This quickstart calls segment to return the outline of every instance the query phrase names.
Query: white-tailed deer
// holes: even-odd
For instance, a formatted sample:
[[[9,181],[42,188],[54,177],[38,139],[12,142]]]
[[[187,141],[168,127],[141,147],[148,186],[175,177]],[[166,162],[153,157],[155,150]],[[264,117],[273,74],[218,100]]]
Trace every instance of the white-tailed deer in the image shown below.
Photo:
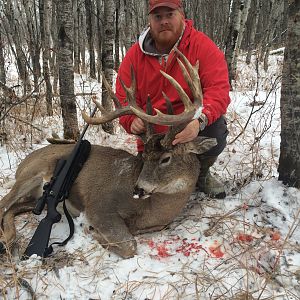
[[[196,117],[202,106],[202,96],[200,82],[198,74],[198,66],[191,66],[187,59],[179,53],[184,63],[178,60],[185,78],[193,92],[194,104],[175,80],[164,74],[177,90],[185,106],[184,112],[178,115],[164,114],[157,110],[154,116],[146,113],[135,104],[135,79],[133,75],[131,87],[123,86],[127,94],[128,106],[122,107],[108,85],[106,85],[115,103],[115,111],[108,113],[96,102],[97,107],[101,110],[102,114],[101,118],[90,118],[83,114],[84,119],[90,124],[101,124],[112,120],[124,114],[135,114],[145,121],[147,125],[147,132],[143,137],[145,148],[142,155],[135,156],[124,151],[102,146],[93,145],[89,157],[78,176],[69,194],[69,204],[79,212],[84,212],[88,221],[93,228],[95,238],[105,247],[125,258],[133,256],[136,252],[136,242],[133,235],[162,229],[177,216],[185,205],[194,189],[199,174],[200,166],[196,154],[201,154],[217,144],[215,139],[200,137],[190,142],[173,146],[171,142],[177,132],[181,131],[187,122]],[[32,210],[42,193],[43,182],[50,180],[57,161],[68,156],[74,145],[49,145],[28,155],[20,164],[16,173],[16,181],[10,192],[0,201],[0,223],[2,227],[2,242],[10,246],[14,242],[16,235],[14,220],[15,215]],[[152,134],[150,123],[172,126],[166,134]]]

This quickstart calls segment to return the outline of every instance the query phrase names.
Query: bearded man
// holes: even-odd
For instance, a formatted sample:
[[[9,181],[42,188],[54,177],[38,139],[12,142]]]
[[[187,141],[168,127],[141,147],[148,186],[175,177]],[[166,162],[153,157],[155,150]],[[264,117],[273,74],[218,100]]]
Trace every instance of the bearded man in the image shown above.
[[[120,66],[116,87],[116,95],[123,105],[128,105],[124,102],[126,96],[119,79],[129,86],[131,82],[131,67],[133,67],[137,83],[136,96],[137,105],[146,110],[146,102],[149,94],[153,107],[163,112],[167,111],[166,104],[162,92],[166,93],[172,104],[175,114],[179,114],[185,109],[175,89],[170,83],[160,72],[162,70],[177,80],[192,100],[192,94],[183,76],[176,59],[178,55],[174,49],[178,48],[188,59],[193,66],[199,60],[199,73],[203,94],[203,108],[200,118],[192,121],[180,132],[176,135],[172,145],[189,142],[199,135],[216,138],[217,142],[216,146],[198,157],[200,161],[201,167],[197,185],[199,190],[213,197],[222,198],[226,196],[224,186],[217,178],[212,176],[209,170],[225,147],[228,133],[226,122],[224,115],[230,102],[229,93],[230,88],[227,65],[223,54],[213,42],[203,33],[196,30],[191,20],[186,20],[183,10],[181,0],[149,0],[149,26],[140,36],[138,41],[130,48]],[[128,133],[140,134],[146,131],[144,122],[136,116],[120,116],[120,123]],[[167,131],[165,126],[154,125],[155,133],[161,133]],[[143,151],[143,146],[139,143],[138,151]]]

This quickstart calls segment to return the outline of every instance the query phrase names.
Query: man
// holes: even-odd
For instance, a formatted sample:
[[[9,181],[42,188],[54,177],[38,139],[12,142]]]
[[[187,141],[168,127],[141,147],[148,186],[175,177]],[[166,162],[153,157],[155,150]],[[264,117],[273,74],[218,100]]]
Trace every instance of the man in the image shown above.
[[[223,150],[226,144],[226,139],[228,132],[224,115],[230,101],[229,94],[229,85],[227,65],[223,54],[208,37],[194,28],[191,20],[185,20],[181,0],[149,0],[149,28],[141,34],[139,41],[130,48],[119,69],[118,76],[129,86],[131,82],[130,69],[132,65],[137,83],[136,101],[138,105],[145,110],[146,106],[146,100],[149,94],[153,106],[166,114],[166,105],[162,94],[163,90],[171,100],[175,114],[182,113],[183,105],[174,87],[161,75],[160,70],[163,70],[177,80],[191,98],[191,92],[183,78],[180,68],[176,60],[177,55],[174,51],[174,47],[178,48],[189,60],[193,66],[199,59],[199,72],[203,93],[203,109],[200,119],[192,121],[179,133],[175,137],[173,144],[189,142],[199,135],[217,138],[218,145],[199,157],[201,168],[197,185],[200,190],[214,197],[222,198],[226,196],[223,184],[211,175],[209,169]],[[145,126],[142,120],[135,116],[121,116],[120,123],[128,133],[139,134],[145,131]],[[116,94],[122,103],[126,96],[119,80],[117,80],[116,89]],[[165,127],[156,125],[155,132],[165,132]]]

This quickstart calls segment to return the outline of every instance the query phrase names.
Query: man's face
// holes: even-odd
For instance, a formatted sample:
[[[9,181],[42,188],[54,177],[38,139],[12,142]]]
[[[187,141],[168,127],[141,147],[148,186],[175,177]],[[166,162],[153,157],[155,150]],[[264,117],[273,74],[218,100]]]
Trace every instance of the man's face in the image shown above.
[[[172,48],[176,42],[179,38],[182,32],[184,24],[184,17],[182,13],[178,10],[174,10],[170,8],[166,7],[159,7],[152,12],[149,16],[150,26],[150,31],[153,38],[158,48]]]

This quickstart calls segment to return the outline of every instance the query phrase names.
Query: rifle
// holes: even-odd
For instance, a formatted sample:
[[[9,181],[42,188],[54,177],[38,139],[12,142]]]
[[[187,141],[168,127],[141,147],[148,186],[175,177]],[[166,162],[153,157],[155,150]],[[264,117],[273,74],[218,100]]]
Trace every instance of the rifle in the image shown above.
[[[65,199],[68,198],[71,187],[78,175],[89,155],[91,149],[91,145],[88,140],[83,140],[84,135],[89,125],[90,124],[86,124],[82,133],[81,133],[80,137],[71,153],[67,159],[60,159],[57,163],[52,177],[50,181],[44,184],[43,189],[43,195],[39,198],[35,207],[32,212],[37,215],[40,215],[47,203],[47,214],[40,222],[31,240],[28,245],[22,258],[25,259],[35,254],[44,258],[50,255],[53,251],[52,245],[57,244],[61,246],[65,245],[73,235],[74,231],[74,224],[72,218],[68,212],[65,205]],[[61,202],[63,202],[64,213],[65,213],[69,223],[70,229],[69,237],[65,241],[53,243],[48,247],[50,237],[53,224],[59,222],[61,218],[61,214],[57,210],[57,205]],[[95,114],[97,107],[92,112],[91,117]]]

